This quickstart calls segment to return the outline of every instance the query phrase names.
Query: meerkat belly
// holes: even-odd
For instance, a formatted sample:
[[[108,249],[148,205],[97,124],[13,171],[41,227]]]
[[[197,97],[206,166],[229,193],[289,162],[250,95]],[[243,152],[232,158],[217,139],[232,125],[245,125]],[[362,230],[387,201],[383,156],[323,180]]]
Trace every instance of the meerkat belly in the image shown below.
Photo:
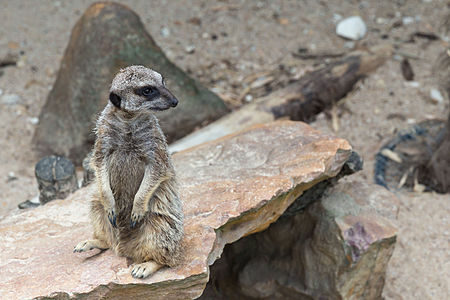
[[[109,166],[110,184],[116,203],[116,205],[119,211],[124,209],[131,210],[135,194],[137,193],[143,178],[145,170],[145,161],[136,153],[124,150],[116,150],[111,154],[109,161]]]

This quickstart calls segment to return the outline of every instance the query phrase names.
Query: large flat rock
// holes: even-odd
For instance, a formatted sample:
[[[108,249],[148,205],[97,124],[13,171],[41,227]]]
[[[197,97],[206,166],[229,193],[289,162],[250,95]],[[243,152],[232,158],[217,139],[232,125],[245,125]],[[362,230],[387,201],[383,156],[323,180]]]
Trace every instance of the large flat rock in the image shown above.
[[[105,295],[110,299],[122,299],[142,296],[169,299],[194,298],[200,296],[209,278],[209,266],[221,255],[224,245],[265,229],[279,217],[302,192],[322,180],[335,176],[351,153],[351,147],[345,140],[325,135],[300,122],[280,121],[254,127],[184,151],[174,155],[174,162],[181,186],[180,192],[184,203],[186,258],[183,264],[175,268],[164,268],[145,280],[133,279],[130,274],[130,260],[114,255],[110,250],[102,252],[96,250],[81,254],[71,253],[78,241],[90,238],[92,233],[88,218],[90,189],[95,187],[83,188],[65,200],[54,201],[32,210],[13,213],[0,221],[0,299],[23,299],[49,295],[60,299],[84,295],[93,300]]]

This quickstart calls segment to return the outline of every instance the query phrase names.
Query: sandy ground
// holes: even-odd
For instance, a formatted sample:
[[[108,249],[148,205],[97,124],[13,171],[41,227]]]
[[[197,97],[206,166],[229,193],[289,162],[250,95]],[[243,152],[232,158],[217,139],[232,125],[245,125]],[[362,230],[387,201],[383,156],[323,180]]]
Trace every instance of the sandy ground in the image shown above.
[[[448,40],[431,41],[424,39],[407,42],[411,33],[418,31],[432,31],[439,34],[450,5],[447,1],[429,0],[387,1],[181,1],[123,1],[140,15],[148,30],[170,59],[197,79],[227,99],[232,108],[253,97],[241,97],[245,87],[245,79],[257,74],[283,69],[294,76],[320,62],[295,59],[291,54],[304,47],[312,51],[348,51],[350,47],[370,46],[385,43],[395,45],[398,52],[407,53],[416,58],[410,60],[418,87],[411,86],[401,76],[399,60],[392,59],[359,84],[338,108],[339,126],[337,131],[332,129],[329,113],[322,113],[312,125],[317,128],[348,139],[365,160],[365,169],[354,177],[358,180],[373,182],[374,154],[397,131],[406,128],[411,124],[429,118],[445,118],[449,109],[448,103],[431,100],[429,96],[430,89],[437,86],[432,74],[432,63],[440,52],[449,47]],[[30,142],[40,110],[53,83],[73,25],[92,1],[12,1],[0,0],[0,54],[24,52],[17,67],[0,68],[0,94],[17,94],[21,99],[15,104],[0,103],[0,216],[16,208],[17,204],[36,195],[37,187],[34,177],[34,165],[38,159],[32,152]],[[385,299],[448,299],[450,295],[449,207],[450,195],[398,193],[401,205],[398,218],[399,230],[398,242],[389,268],[384,294]],[[359,14],[368,25],[368,33],[364,39],[353,45],[335,34],[337,19]],[[193,47],[193,54],[186,50]]]

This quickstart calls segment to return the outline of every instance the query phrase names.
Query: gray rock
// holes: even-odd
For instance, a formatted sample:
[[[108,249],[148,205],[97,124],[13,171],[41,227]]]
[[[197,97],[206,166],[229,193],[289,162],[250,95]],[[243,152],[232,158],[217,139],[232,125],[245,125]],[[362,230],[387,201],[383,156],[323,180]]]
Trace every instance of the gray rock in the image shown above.
[[[337,24],[336,31],[337,34],[342,37],[353,40],[358,40],[362,39],[365,35],[367,31],[366,25],[365,24],[361,17],[357,16],[352,16],[341,21]]]
[[[431,99],[432,99],[439,103],[439,104],[444,102],[444,98],[439,90],[435,88],[432,88],[430,91],[430,95]]]
[[[304,193],[293,204],[304,208],[295,214],[287,214],[288,210],[265,231],[246,237],[226,247],[222,256],[211,268],[211,278],[201,299],[364,299],[381,299],[388,262],[393,252],[397,233],[395,221],[398,210],[398,201],[394,195],[385,189],[375,185],[344,179],[335,186],[326,188],[324,193],[320,184]],[[307,204],[316,201],[311,206]]]
[[[21,99],[20,96],[19,96],[15,94],[5,94],[1,96],[0,97],[0,102],[7,105],[15,105],[19,103],[20,103]]]
[[[409,16],[406,16],[402,18],[402,21],[403,25],[408,25],[414,23],[415,19],[414,18]]]
[[[40,155],[58,154],[69,158],[78,166],[92,147],[94,140],[92,130],[96,114],[107,104],[110,85],[113,77],[121,68],[136,64],[149,66],[164,75],[169,88],[180,101],[176,109],[158,113],[160,124],[169,142],[180,138],[202,125],[218,118],[229,111],[222,100],[199,83],[195,81],[170,61],[148,33],[137,14],[124,5],[110,2],[92,4],[80,18],[73,29],[69,43],[67,47],[54,85],[41,111],[33,142]]]

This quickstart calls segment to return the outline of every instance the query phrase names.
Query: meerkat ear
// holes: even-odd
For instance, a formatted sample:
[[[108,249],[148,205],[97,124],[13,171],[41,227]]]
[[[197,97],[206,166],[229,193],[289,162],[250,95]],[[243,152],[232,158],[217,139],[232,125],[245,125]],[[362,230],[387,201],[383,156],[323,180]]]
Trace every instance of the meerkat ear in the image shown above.
[[[109,96],[109,99],[113,105],[120,109],[121,99],[118,95],[112,92],[111,92]]]

